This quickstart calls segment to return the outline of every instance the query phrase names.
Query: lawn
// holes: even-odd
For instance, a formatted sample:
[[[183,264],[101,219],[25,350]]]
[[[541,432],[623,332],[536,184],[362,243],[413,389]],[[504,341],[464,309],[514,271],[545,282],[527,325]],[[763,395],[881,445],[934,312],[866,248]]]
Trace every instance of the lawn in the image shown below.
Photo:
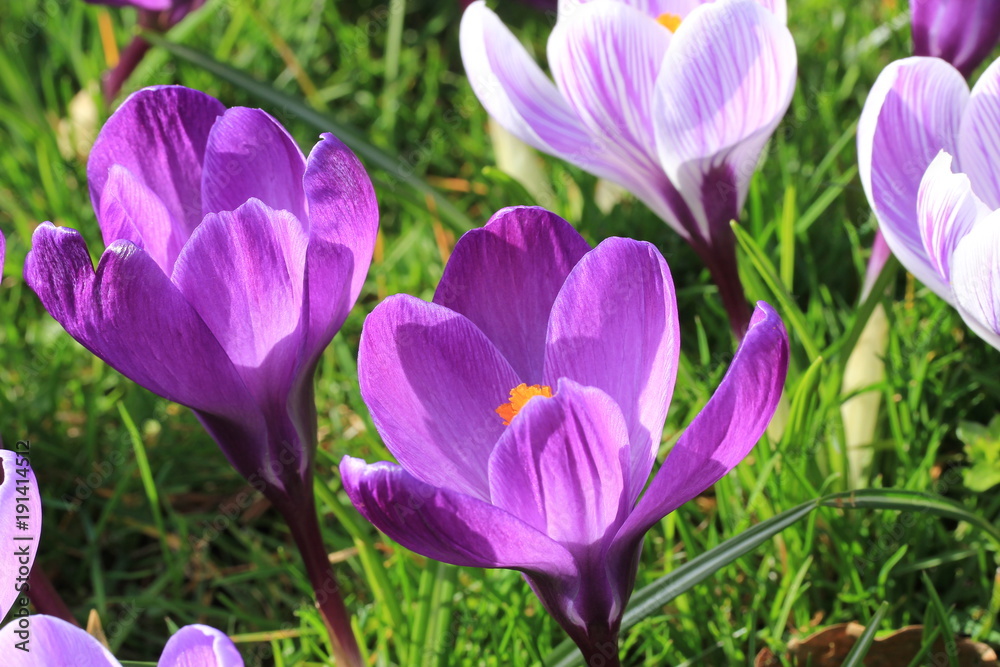
[[[749,298],[774,304],[789,330],[791,358],[783,406],[771,429],[733,473],[654,527],[645,539],[636,591],[751,527],[825,494],[878,487],[925,493],[927,501],[898,509],[853,507],[850,498],[813,510],[682,594],[660,603],[622,634],[623,665],[748,665],[765,646],[783,656],[789,642],[836,623],[868,623],[886,601],[880,632],[922,623],[928,635],[1000,644],[997,544],[985,529],[926,509],[940,500],[996,526],[1000,520],[1000,493],[971,490],[967,446],[959,436],[992,419],[1000,389],[996,351],[970,332],[953,309],[894,263],[868,303],[859,294],[876,225],[858,177],[854,129],[868,90],[885,64],[911,54],[906,2],[891,0],[789,0],[789,25],[799,52],[798,84],[792,106],[769,144],[740,220],[740,274]],[[211,624],[233,637],[249,665],[325,665],[330,647],[298,554],[278,513],[235,472],[192,414],[125,379],[70,338],[46,312],[21,275],[35,225],[46,220],[80,229],[96,258],[103,247],[85,181],[88,143],[114,108],[101,100],[99,81],[110,59],[134,35],[134,12],[88,5],[78,0],[44,0],[37,3],[5,3],[0,14],[0,227],[8,240],[0,308],[0,430],[6,444],[28,439],[43,500],[44,526],[38,561],[81,624],[96,610],[113,653],[122,660],[153,661],[173,629],[191,623]],[[358,514],[343,491],[337,466],[347,453],[370,461],[390,459],[358,391],[356,359],[363,318],[389,294],[406,293],[430,300],[456,238],[504,206],[540,202],[497,166],[486,115],[465,78],[458,47],[459,3],[410,1],[212,0],[165,36],[174,47],[152,49],[125,89],[176,82],[211,93],[227,105],[261,107],[278,118],[307,152],[324,130],[347,140],[372,175],[381,213],[379,242],[361,298],[319,365],[316,382],[320,444],[315,468],[322,531],[370,665],[549,665],[565,637],[517,572],[446,566],[414,554],[384,537]],[[642,204],[626,196],[607,202],[595,177],[556,158],[537,156],[548,183],[544,204],[570,221],[593,245],[612,235],[652,241],[667,259],[677,288],[682,347],[680,369],[658,462],[710,397],[732,359],[735,344],[716,291],[694,251]],[[872,311],[885,315],[884,376],[865,379],[873,430],[871,475],[850,481],[842,389],[847,361]],[[513,2],[501,2],[497,12],[543,60],[552,17]]]

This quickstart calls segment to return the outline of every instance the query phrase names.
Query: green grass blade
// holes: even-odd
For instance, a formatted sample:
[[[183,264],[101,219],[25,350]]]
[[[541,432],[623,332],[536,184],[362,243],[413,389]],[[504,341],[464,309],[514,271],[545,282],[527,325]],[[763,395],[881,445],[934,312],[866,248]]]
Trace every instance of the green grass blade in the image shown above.
[[[958,650],[956,645],[955,638],[950,625],[947,611],[929,576],[925,572],[921,572],[921,577],[930,598],[932,606],[938,618],[938,621],[943,632],[944,651],[948,658],[950,667],[959,667],[958,658]]]
[[[889,608],[888,602],[883,602],[870,621],[862,635],[854,645],[842,663],[842,667],[858,667],[863,664],[863,659],[873,642],[878,627]]]
[[[401,169],[399,160],[366,141],[358,130],[337,121],[330,116],[310,107],[301,100],[285,93],[205,54],[189,47],[169,41],[156,33],[148,32],[143,34],[148,41],[169,51],[176,56],[193,64],[303,120],[322,132],[330,132],[334,134],[360,156],[386,173],[395,181],[401,181],[420,193],[434,198],[441,216],[448,220],[461,232],[476,226],[468,217],[457,209],[448,199],[424,181]]]

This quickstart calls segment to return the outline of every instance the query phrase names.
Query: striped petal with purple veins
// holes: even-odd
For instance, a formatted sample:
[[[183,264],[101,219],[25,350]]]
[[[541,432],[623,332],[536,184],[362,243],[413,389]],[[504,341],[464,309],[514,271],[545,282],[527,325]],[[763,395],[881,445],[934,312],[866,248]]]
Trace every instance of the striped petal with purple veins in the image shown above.
[[[0,618],[4,617],[21,595],[25,595],[21,605],[27,605],[27,577],[31,570],[38,549],[42,522],[41,497],[35,476],[28,459],[16,451],[0,450],[0,463],[2,475],[0,482],[0,536],[5,547],[0,560],[0,576],[6,584],[0,588]],[[19,587],[24,586],[23,592]]]

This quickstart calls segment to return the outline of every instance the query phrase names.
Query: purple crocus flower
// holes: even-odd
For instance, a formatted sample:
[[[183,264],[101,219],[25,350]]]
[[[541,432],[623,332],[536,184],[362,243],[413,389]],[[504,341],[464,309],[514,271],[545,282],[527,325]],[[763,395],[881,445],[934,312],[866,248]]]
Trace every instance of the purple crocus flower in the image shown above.
[[[5,547],[0,555],[0,577],[5,583],[0,589],[0,618],[6,615],[17,600],[29,593],[28,580],[38,548],[41,531],[42,516],[39,490],[34,473],[27,458],[15,451],[0,450],[0,468],[2,472],[0,479],[0,540]],[[26,596],[19,604],[25,608],[27,601]]]
[[[621,185],[632,192],[691,244],[710,270],[737,336],[745,332],[750,314],[736,269],[735,240],[729,223],[740,215],[761,151],[790,104],[796,79],[797,59],[795,45],[785,23],[785,0],[718,0],[596,1],[563,0],[546,52],[555,83],[546,76],[517,39],[482,1],[466,9],[461,26],[461,51],[467,75],[478,98],[498,123],[527,144]]]
[[[378,431],[400,465],[345,457],[340,468],[348,495],[361,513],[396,542],[423,555],[457,565],[521,570],[547,609],[588,656],[602,655],[606,665],[617,664],[616,642],[620,621],[635,580],[642,535],[663,517],[710,486],[741,461],[762,434],[777,405],[787,367],[787,336],[781,321],[768,304],[759,303],[747,333],[720,388],[676,444],[643,495],[658,450],[677,371],[679,336],[674,289],[666,262],[652,244],[612,237],[593,249],[566,221],[538,207],[500,210],[484,228],[469,232],[457,242],[432,303],[397,294],[376,307],[364,324],[358,363],[361,390]]]
[[[109,650],[95,638],[82,629],[55,617],[43,615],[32,615],[25,619],[15,620],[0,629],[0,663],[7,665],[18,665],[22,667],[121,667],[121,663],[113,657]],[[168,641],[157,664],[158,667],[243,667],[244,662],[232,641],[223,633],[211,627],[196,624],[182,627]]]
[[[85,241],[77,231],[45,223],[36,228],[24,275],[49,312],[78,341],[124,375],[157,394],[192,408],[234,467],[269,498],[284,515],[304,557],[314,586],[336,589],[316,523],[311,468],[317,442],[313,376],[318,359],[343,322],[361,290],[372,255],[379,220],[372,184],[356,156],[333,136],[326,133],[307,158],[276,119],[259,109],[228,108],[204,93],[177,86],[147,88],[127,98],[98,135],[87,166],[90,193],[107,249],[94,270]],[[348,626],[341,640],[355,642]]]
[[[925,245],[918,214],[918,190],[928,168],[942,150],[954,157],[956,171],[966,174],[977,197],[991,210],[1000,208],[1000,179],[996,179],[994,166],[1000,157],[1000,123],[996,113],[1000,99],[1000,61],[994,62],[983,74],[971,92],[962,74],[947,62],[937,58],[912,57],[892,63],[880,74],[867,99],[858,126],[859,169],[862,183],[887,244],[902,264],[934,292],[954,305],[955,301],[949,280]]]
[[[967,77],[975,70],[1000,42],[1000,3],[995,0],[910,0],[914,55],[941,58],[949,62]]]

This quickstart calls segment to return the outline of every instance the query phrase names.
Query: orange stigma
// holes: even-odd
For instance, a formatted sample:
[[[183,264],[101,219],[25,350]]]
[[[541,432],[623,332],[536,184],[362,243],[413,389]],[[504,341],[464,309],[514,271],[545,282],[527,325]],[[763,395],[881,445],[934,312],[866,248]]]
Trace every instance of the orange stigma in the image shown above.
[[[676,32],[682,21],[681,17],[679,15],[668,13],[663,13],[657,18],[657,22],[664,26],[672,33]]]
[[[552,398],[552,388],[545,385],[529,385],[522,383],[510,390],[509,397],[510,401],[502,405],[495,410],[498,415],[503,419],[503,426],[509,426],[511,421],[527,403],[531,399],[537,396]]]

